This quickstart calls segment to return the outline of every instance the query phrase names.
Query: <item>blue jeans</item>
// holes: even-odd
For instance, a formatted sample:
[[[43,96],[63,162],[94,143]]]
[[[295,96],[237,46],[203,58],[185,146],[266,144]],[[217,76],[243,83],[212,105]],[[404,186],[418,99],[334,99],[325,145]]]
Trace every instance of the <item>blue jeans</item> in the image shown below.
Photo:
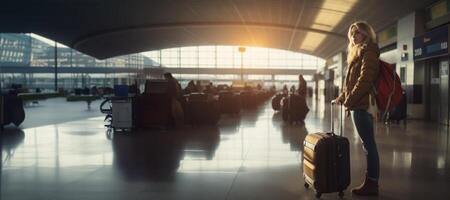
[[[367,171],[367,177],[373,180],[378,180],[379,176],[379,157],[374,135],[373,118],[366,110],[360,109],[351,111],[352,116],[354,124],[361,139],[363,144],[363,147],[366,153]]]

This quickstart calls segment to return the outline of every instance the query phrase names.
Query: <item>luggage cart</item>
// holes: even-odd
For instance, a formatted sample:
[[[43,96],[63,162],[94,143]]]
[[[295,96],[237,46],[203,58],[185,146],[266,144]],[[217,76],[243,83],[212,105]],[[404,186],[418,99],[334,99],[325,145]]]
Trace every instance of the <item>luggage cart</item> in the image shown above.
[[[133,123],[133,97],[109,97],[104,100],[100,106],[100,111],[106,115],[104,121],[106,122],[105,127],[114,131],[114,132],[119,131],[130,131],[134,128]]]

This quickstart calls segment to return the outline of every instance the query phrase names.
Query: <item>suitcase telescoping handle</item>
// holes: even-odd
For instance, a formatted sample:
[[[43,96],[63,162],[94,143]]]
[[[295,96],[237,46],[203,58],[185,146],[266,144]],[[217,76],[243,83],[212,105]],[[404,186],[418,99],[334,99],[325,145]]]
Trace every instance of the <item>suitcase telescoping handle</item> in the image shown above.
[[[337,103],[335,100],[332,100],[331,103],[331,134],[336,135],[335,133],[334,126],[334,114],[333,109],[334,111],[333,106],[338,104]],[[343,120],[341,116],[339,116],[340,124],[339,136],[342,136],[342,120]],[[340,107],[342,113],[342,104]]]

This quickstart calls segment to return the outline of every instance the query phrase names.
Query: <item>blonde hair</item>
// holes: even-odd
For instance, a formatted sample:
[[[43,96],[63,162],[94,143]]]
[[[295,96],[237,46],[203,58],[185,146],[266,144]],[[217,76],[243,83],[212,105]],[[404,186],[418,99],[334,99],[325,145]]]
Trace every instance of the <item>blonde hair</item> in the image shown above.
[[[348,36],[349,42],[347,49],[348,52],[347,57],[347,63],[351,63],[356,57],[360,56],[360,51],[364,44],[371,43],[377,44],[377,40],[375,31],[374,30],[371,25],[364,21],[357,21],[350,25],[347,36]],[[358,44],[353,44],[351,40],[352,35],[355,34],[356,30],[357,31],[363,35],[364,35],[364,39],[362,43]]]

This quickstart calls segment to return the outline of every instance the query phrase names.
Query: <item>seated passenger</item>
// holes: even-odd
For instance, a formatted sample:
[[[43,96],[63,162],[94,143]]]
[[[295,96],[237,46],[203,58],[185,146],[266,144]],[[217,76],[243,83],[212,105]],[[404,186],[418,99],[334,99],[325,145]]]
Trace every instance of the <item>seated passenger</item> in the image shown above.
[[[195,85],[197,90],[197,92],[199,92],[203,91],[203,86],[202,88],[201,81],[199,80],[197,80]]]
[[[217,93],[216,89],[211,82],[210,84],[209,82],[209,85],[207,85],[204,91],[204,93],[213,94]]]
[[[292,85],[290,89],[291,94],[294,94],[296,90],[296,89],[295,85]]]
[[[197,88],[193,80],[189,81],[188,85],[185,87],[184,92],[185,94],[189,94],[194,92],[198,92],[197,89]]]
[[[257,86],[257,90],[262,90],[262,87],[258,82]]]

